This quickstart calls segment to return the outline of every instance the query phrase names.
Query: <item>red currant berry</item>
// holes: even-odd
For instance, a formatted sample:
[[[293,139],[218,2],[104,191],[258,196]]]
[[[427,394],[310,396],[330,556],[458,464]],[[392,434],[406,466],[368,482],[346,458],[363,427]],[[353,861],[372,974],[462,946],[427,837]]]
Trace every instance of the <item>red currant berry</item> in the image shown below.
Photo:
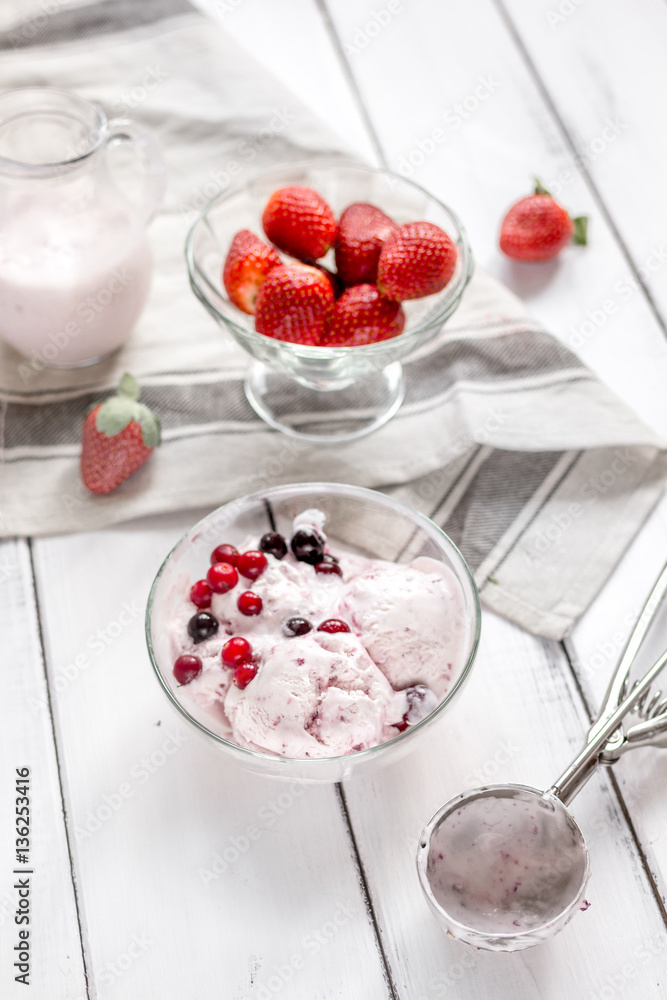
[[[258,667],[253,664],[242,664],[236,668],[233,679],[233,683],[240,689],[244,689],[257,673]]]
[[[190,588],[190,600],[199,608],[208,608],[211,604],[212,594],[210,586],[206,580],[199,580]]]
[[[263,602],[261,597],[252,591],[247,591],[240,594],[237,603],[238,610],[243,614],[247,616],[255,616],[261,613],[263,606]]]
[[[244,638],[239,636],[235,636],[226,642],[222,648],[221,658],[224,665],[231,668],[235,668],[251,660],[253,653],[250,643]]]
[[[184,654],[177,658],[173,667],[173,674],[179,685],[184,685],[189,683],[202,672],[202,662],[200,658],[194,655]]]
[[[345,632],[346,633],[350,632],[349,626],[343,621],[339,619],[327,619],[318,626],[317,631],[320,631],[332,634]]]
[[[226,563],[216,563],[208,570],[207,579],[210,589],[216,593],[225,593],[234,587],[238,581],[238,573],[236,568],[230,564]]]
[[[248,579],[255,580],[263,573],[267,566],[267,560],[265,554],[258,550],[249,550],[240,555],[238,561],[238,569],[241,574]]]
[[[238,551],[234,546],[227,544],[223,544],[216,547],[211,554],[210,559],[212,565],[216,563],[226,563],[233,566],[237,565],[239,555]]]
[[[318,574],[329,575],[337,575],[342,577],[342,571],[339,565],[336,563],[322,560],[313,567]]]

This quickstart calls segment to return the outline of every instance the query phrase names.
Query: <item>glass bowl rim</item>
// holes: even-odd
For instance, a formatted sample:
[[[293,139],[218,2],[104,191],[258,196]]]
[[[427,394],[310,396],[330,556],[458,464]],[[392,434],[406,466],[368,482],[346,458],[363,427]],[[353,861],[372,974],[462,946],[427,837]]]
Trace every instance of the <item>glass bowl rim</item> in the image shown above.
[[[281,349],[298,348],[299,355],[305,358],[323,359],[344,356],[352,352],[369,357],[387,352],[399,342],[413,346],[417,337],[442,325],[456,309],[471,279],[474,269],[474,260],[466,230],[456,212],[417,182],[384,168],[378,168],[350,159],[339,159],[322,157],[288,162],[259,170],[225,190],[213,196],[207,203],[189,229],[185,243],[185,257],[191,286],[208,310],[218,316],[238,334],[264,346],[267,341]],[[194,259],[194,241],[200,229],[209,226],[208,217],[209,212],[253,183],[274,173],[304,169],[319,167],[326,169],[350,168],[372,175],[393,179],[411,187],[425,196],[448,214],[458,230],[454,241],[461,256],[461,272],[451,298],[446,297],[437,313],[411,329],[407,329],[397,337],[377,343],[352,347],[299,345],[266,336],[244,326],[233,317],[222,313],[215,302],[210,298],[206,287],[200,282]]]
[[[308,482],[282,485],[266,488],[230,501],[211,511],[192,526],[172,547],[160,565],[149,592],[144,623],[146,640],[151,664],[161,686],[178,712],[204,735],[212,739],[219,745],[234,752],[241,752],[249,760],[268,762],[277,766],[316,765],[312,769],[351,761],[366,760],[385,748],[395,745],[431,724],[444,711],[470,674],[477,652],[481,630],[481,606],[479,594],[472,572],[455,543],[430,518],[401,501],[373,489],[332,482]],[[168,563],[176,551],[214,516],[231,506],[238,508],[251,502],[295,494],[319,491],[344,496],[352,495],[359,499],[368,499],[381,504],[399,514],[407,514],[416,527],[422,527],[438,544],[443,539],[458,561],[463,578],[467,579],[473,598],[474,627],[469,653],[465,664],[452,688],[433,711],[416,725],[410,727],[391,739],[368,748],[347,754],[317,758],[286,757],[241,746],[215,733],[191,714],[175,696],[158,666],[151,633],[152,608],[157,588]]]
[[[419,880],[423,891],[429,903],[440,918],[459,931],[463,931],[466,936],[451,935],[466,942],[472,936],[483,937],[491,941],[507,940],[511,941],[523,939],[557,926],[564,918],[569,916],[577,905],[590,877],[590,852],[580,827],[565,804],[554,793],[520,783],[507,783],[487,785],[468,790],[456,795],[440,806],[423,828],[419,840],[416,861]],[[451,916],[437,900],[431,886],[427,872],[427,868],[431,836],[441,821],[449,814],[465,799],[472,801],[490,792],[503,790],[523,791],[556,801],[565,810],[585,849],[585,864],[578,892],[570,903],[554,917],[528,930],[498,933],[483,931],[462,922]]]

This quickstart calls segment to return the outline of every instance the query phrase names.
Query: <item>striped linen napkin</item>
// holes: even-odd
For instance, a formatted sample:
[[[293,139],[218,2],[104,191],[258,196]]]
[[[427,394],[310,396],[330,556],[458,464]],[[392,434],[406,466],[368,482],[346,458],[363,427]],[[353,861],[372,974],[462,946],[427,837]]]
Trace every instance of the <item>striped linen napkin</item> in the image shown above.
[[[446,330],[404,364],[408,395],[399,415],[372,436],[333,448],[314,447],[282,436],[262,423],[244,398],[243,381],[249,359],[196,302],[189,288],[182,252],[186,233],[205,201],[249,173],[279,162],[346,155],[339,140],[221,31],[182,0],[110,0],[67,6],[42,2],[29,11],[10,4],[16,18],[0,27],[0,89],[49,84],[98,101],[110,115],[129,114],[148,126],[162,144],[170,179],[166,200],[150,231],[157,265],[149,304],[128,344],[108,361],[77,371],[50,371],[39,357],[24,358],[0,345],[0,535],[41,535],[95,529],[158,512],[205,507],[283,481],[332,480],[383,488],[432,517],[455,541],[473,569],[485,605],[535,633],[554,638],[565,636],[596,594],[662,492],[667,471],[664,443],[570,353],[528,316],[518,299],[478,270]],[[142,398],[161,418],[165,442],[150,462],[112,495],[94,498],[81,486],[78,465],[82,419],[87,407],[115,386],[124,370],[133,372],[143,387]]]

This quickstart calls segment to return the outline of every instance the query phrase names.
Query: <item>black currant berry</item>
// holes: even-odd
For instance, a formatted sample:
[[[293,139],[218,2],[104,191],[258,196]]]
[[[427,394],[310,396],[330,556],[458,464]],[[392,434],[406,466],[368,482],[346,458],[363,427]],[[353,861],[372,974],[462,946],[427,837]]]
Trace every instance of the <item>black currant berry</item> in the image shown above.
[[[194,615],[189,621],[187,627],[188,634],[194,642],[196,644],[205,640],[213,636],[217,633],[219,627],[219,623],[216,617],[208,611],[201,611]]]
[[[300,617],[292,617],[284,622],[283,627],[283,631],[288,637],[304,635],[311,631],[313,626],[307,619]]]
[[[312,531],[307,531],[302,529],[296,531],[293,535],[290,543],[292,551],[297,560],[314,565],[322,561],[324,546],[323,538],[318,534]]]
[[[287,544],[284,537],[277,532],[267,532],[261,538],[259,544],[259,548],[262,552],[270,554],[279,560],[283,559],[287,552]]]

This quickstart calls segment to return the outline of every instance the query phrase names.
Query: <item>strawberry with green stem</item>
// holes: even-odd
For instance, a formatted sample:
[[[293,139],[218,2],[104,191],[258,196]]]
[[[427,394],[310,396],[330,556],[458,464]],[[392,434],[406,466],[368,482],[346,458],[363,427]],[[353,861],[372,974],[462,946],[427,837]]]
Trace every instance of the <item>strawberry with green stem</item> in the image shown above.
[[[85,418],[82,437],[81,472],[83,482],[87,489],[96,494],[107,494],[115,489],[146,463],[155,447],[160,444],[160,422],[148,407],[138,402],[140,389],[135,377],[126,373],[122,377],[115,395],[92,408]]]
[[[587,241],[587,217],[583,216],[572,219],[536,178],[534,194],[520,200],[511,207],[502,222],[499,241],[500,250],[507,256],[515,260],[537,262],[554,258],[571,242],[577,245],[585,245]]]

